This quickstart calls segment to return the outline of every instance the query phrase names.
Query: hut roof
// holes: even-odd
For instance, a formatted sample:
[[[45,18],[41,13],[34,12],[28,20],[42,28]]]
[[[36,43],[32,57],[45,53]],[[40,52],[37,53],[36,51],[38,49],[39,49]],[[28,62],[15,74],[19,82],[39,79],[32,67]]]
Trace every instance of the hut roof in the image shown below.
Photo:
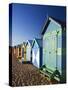
[[[32,47],[32,40],[27,40],[26,46],[29,42]]]
[[[41,46],[42,48],[42,39],[39,39],[35,38],[32,43],[32,47],[34,46],[35,40],[40,48]]]
[[[42,36],[44,34],[50,22],[51,20],[52,22],[52,20],[60,25],[61,25],[61,26],[66,28],[66,22],[61,21],[55,18],[50,16],[51,17],[48,16],[46,21],[41,32]]]

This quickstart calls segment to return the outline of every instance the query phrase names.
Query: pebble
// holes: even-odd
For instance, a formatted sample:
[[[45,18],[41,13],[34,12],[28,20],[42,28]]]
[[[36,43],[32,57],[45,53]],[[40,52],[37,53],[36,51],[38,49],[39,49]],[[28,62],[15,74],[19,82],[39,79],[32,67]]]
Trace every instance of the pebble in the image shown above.
[[[45,76],[41,75],[41,74],[37,68],[31,64],[23,64],[18,61],[14,55],[13,54],[12,61],[12,86],[26,86],[39,85],[46,85],[50,84],[50,82]]]

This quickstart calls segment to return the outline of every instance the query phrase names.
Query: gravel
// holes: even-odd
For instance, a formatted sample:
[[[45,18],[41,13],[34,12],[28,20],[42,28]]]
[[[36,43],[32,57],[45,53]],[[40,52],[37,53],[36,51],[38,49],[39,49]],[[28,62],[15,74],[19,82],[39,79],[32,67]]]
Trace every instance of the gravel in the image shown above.
[[[48,77],[46,77],[39,72],[38,68],[37,68],[31,64],[26,64],[28,63],[24,64],[20,63],[16,58],[15,55],[12,55],[12,86],[15,86],[13,87],[18,86],[26,86],[39,85],[46,85],[50,84],[50,81],[46,78]]]

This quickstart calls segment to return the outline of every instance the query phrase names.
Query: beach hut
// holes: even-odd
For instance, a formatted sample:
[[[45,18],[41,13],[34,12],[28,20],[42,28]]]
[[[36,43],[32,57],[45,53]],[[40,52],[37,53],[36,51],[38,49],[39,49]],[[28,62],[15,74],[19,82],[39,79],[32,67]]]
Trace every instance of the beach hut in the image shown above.
[[[18,57],[18,46],[14,46],[15,51],[14,52],[15,57],[16,56],[17,59]]]
[[[25,62],[26,60],[26,43],[24,41],[23,44],[20,44],[15,47],[15,51],[14,51],[17,58],[17,60],[19,60],[21,62]]]
[[[34,39],[32,43],[32,61],[33,65],[37,67],[38,68],[40,68],[42,64],[42,40],[40,39]]]
[[[23,42],[22,47],[22,62],[26,62],[26,42]]]
[[[27,40],[26,47],[26,60],[27,62],[31,62],[32,56],[31,47],[32,49],[32,40]]]
[[[17,46],[17,56],[18,60],[21,60],[22,58],[22,45],[21,44]]]
[[[13,53],[16,54],[16,46],[14,46],[13,49]]]
[[[47,19],[42,31],[43,46],[43,66],[44,64],[46,69],[42,69],[46,71],[47,75],[51,77],[51,79],[55,79],[63,83],[66,82],[66,28],[65,23],[58,20],[52,17],[47,17]]]
[[[16,58],[18,57],[18,47],[17,46],[13,46],[12,49],[12,54],[17,57]]]

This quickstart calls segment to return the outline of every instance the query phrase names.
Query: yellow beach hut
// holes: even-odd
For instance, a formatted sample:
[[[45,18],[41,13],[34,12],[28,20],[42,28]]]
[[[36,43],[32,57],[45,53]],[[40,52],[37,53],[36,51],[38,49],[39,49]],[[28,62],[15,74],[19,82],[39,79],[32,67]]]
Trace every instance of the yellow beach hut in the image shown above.
[[[24,41],[22,45],[21,44],[22,48],[22,62],[26,62],[26,43]]]

